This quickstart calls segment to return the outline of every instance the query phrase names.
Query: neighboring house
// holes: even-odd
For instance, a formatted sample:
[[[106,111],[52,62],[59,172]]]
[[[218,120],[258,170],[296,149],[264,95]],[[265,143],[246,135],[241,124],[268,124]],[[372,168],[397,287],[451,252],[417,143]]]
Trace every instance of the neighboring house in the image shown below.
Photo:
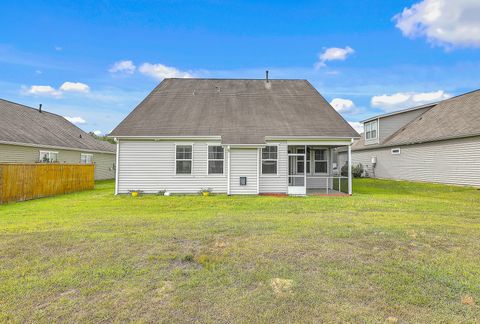
[[[142,190],[148,194],[164,190],[174,193],[195,193],[204,188],[209,188],[216,193],[239,194],[252,194],[273,193],[305,195],[309,189],[325,192],[332,187],[336,166],[331,158],[335,147],[348,146],[359,136],[353,129],[306,80],[198,79],[165,79],[109,134],[117,140],[117,170],[116,193],[127,193],[131,190]],[[351,191],[351,183],[345,180],[343,189]]]
[[[395,112],[370,118],[364,121],[364,132],[360,140],[356,141],[352,148],[352,161],[354,165],[360,163],[364,166],[366,176],[381,178],[434,182],[450,184],[480,186],[480,89],[436,103]],[[338,164],[343,165],[347,158],[347,152],[338,152]]]
[[[23,105],[0,99],[0,162],[17,163],[35,163],[39,162],[50,163],[95,163],[95,179],[113,179],[115,175],[115,145],[104,141],[97,140],[74,125],[61,116],[29,107]]]

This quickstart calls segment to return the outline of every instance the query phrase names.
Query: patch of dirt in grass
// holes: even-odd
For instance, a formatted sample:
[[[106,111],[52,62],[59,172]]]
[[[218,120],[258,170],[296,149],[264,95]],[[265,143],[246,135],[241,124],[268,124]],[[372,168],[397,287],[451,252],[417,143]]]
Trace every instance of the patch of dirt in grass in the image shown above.
[[[173,282],[169,281],[163,281],[162,286],[156,289],[154,294],[153,301],[157,301],[155,302],[161,301],[168,297],[174,290],[174,287]]]
[[[476,304],[474,299],[473,297],[469,295],[465,295],[463,298],[462,296],[461,303],[465,305],[474,306]]]
[[[276,295],[280,297],[286,296],[293,295],[293,280],[289,279],[278,278],[274,278],[270,280],[270,285],[275,294]]]
[[[215,246],[216,248],[220,248],[221,249],[226,247],[227,246],[227,242],[223,240],[216,240],[215,242]]]
[[[398,322],[398,318],[397,318],[393,316],[389,316],[386,320],[386,323],[396,323]]]

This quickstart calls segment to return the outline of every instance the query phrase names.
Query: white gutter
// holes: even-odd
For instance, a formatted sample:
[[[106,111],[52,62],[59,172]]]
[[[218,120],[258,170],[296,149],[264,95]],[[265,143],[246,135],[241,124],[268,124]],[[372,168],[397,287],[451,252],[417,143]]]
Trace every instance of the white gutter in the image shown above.
[[[115,136],[110,136],[110,135],[106,137],[112,138],[125,139],[136,139],[153,140],[151,139],[160,140],[221,140],[221,136],[121,136],[123,135]]]
[[[327,140],[331,141],[340,140],[350,140],[353,138],[361,138],[359,137],[351,137],[353,136],[347,137],[342,137],[322,136],[265,136],[265,140]]]

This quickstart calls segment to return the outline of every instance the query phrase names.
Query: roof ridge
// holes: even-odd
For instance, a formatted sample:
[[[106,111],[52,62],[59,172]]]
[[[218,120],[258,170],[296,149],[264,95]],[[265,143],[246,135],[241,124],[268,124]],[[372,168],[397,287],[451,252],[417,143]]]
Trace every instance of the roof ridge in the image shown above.
[[[11,101],[6,99],[0,98],[0,100],[19,106],[39,112],[39,109],[23,104]],[[60,114],[55,113],[45,110],[42,109],[41,113],[45,113],[53,115],[65,119],[64,116],[58,115]]]
[[[165,78],[161,81],[163,82],[163,80],[234,80],[232,81],[238,80],[242,81],[243,80],[262,81],[264,81],[267,79],[263,78]],[[308,81],[305,79],[295,78],[291,79],[283,78],[278,79],[272,78],[269,77],[268,80],[271,81]]]

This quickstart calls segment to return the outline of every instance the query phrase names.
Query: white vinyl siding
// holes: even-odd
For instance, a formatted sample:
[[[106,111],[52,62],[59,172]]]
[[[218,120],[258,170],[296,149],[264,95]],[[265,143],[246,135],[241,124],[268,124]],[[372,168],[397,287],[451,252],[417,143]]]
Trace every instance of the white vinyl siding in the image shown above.
[[[467,185],[480,186],[480,137],[470,137],[472,138],[456,139],[396,147],[401,149],[401,154],[391,154],[391,147],[379,149],[355,151],[352,152],[352,160],[353,164],[362,163],[364,167],[372,177],[405,180],[435,182],[449,184]],[[371,162],[372,155],[377,157],[377,163],[374,171]]]
[[[257,194],[257,168],[259,164],[258,162],[258,150],[253,148],[244,149],[236,148],[232,148],[230,151],[230,165],[231,169],[230,176],[230,193],[234,195],[237,194]],[[240,186],[240,177],[247,177],[247,182],[246,186]]]
[[[396,132],[418,117],[425,112],[431,108],[425,108],[423,109],[419,109],[406,112],[399,114],[394,115],[380,118],[379,141],[381,143]]]
[[[288,145],[285,143],[282,142],[274,144],[278,147],[277,156],[277,174],[270,174],[266,175],[260,174],[260,187],[259,189],[260,193],[287,193],[288,180],[287,176],[288,170],[288,160],[287,151]]]
[[[197,142],[193,143],[193,157],[192,174],[187,174],[175,175],[176,162],[175,145],[183,145],[180,143],[158,141],[134,141],[120,140],[120,146],[119,167],[118,193],[128,193],[129,190],[142,190],[148,193],[156,193],[160,190],[167,190],[174,193],[196,193],[203,188],[211,188],[214,193],[227,193],[227,177],[224,175],[208,175],[208,156],[207,143]],[[225,173],[226,175],[228,163],[225,163]]]

